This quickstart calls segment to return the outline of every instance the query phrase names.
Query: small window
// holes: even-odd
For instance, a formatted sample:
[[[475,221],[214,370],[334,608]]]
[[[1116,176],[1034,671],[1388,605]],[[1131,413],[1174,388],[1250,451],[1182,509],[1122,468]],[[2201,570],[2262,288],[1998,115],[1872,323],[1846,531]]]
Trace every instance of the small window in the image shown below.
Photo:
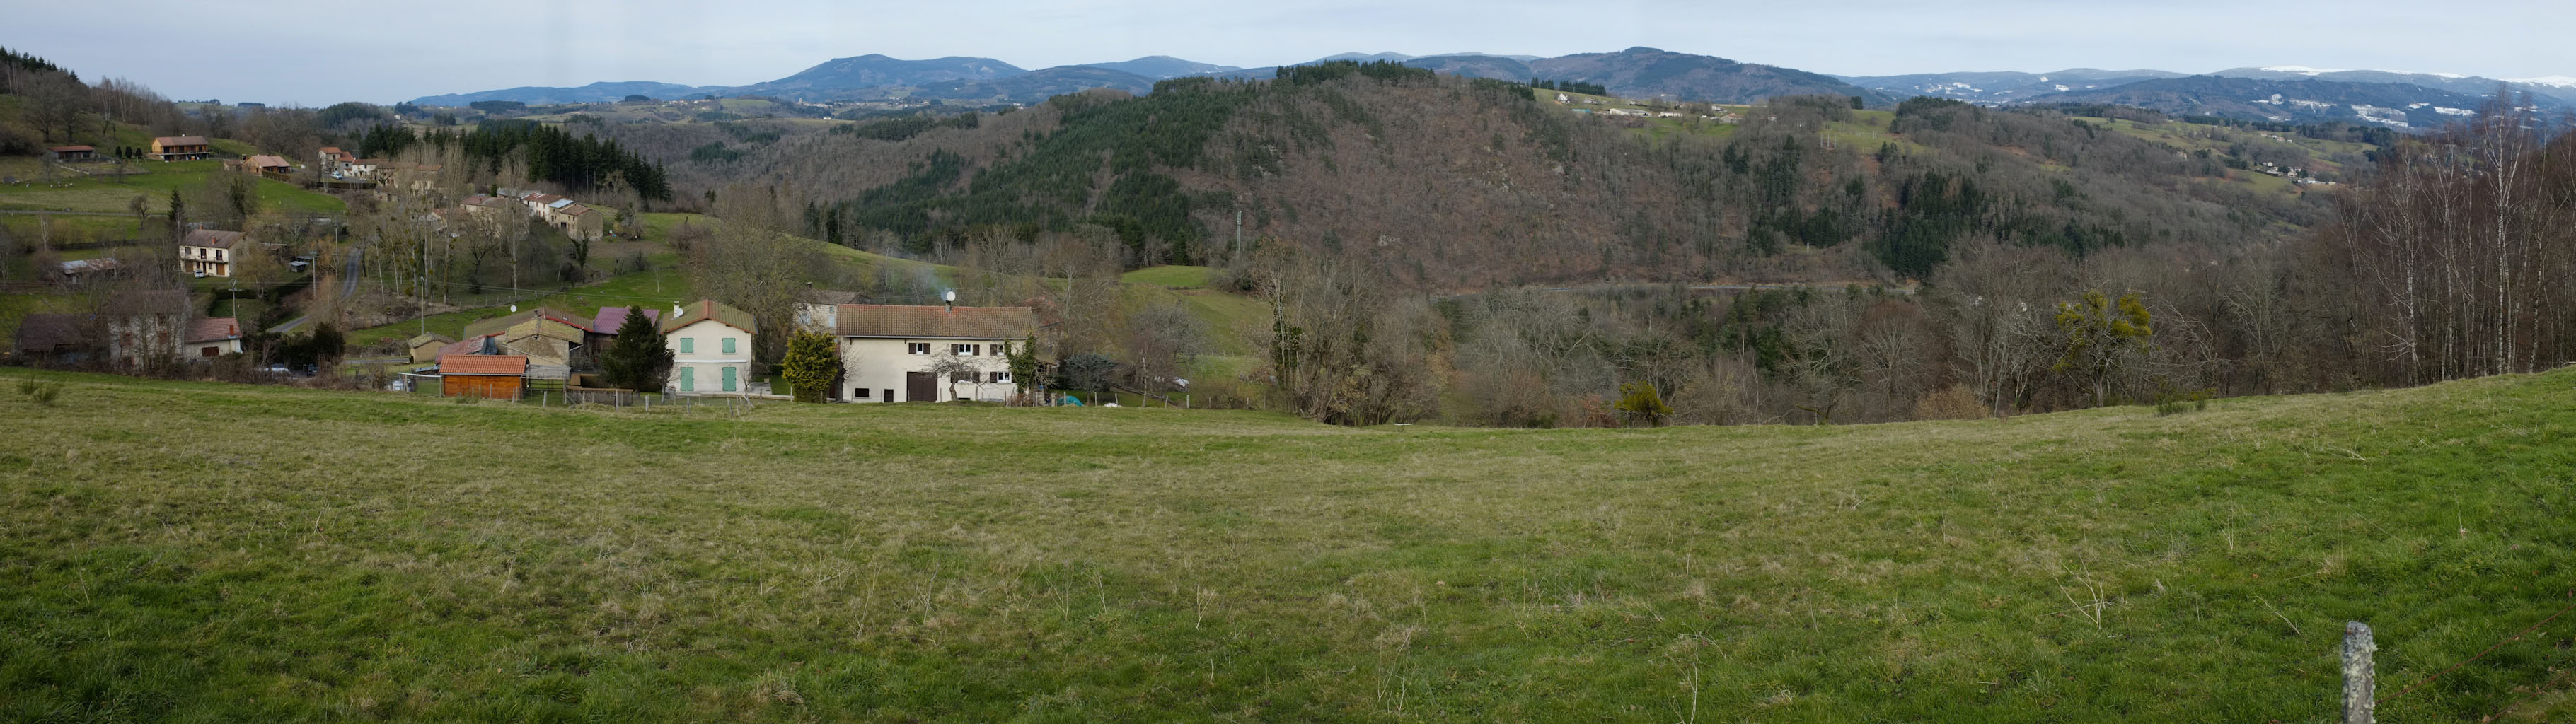
[[[854,396],[859,399],[871,399],[872,390],[868,388],[854,388]]]
[[[910,343],[908,346],[908,353],[918,355],[926,355],[930,354],[930,343]]]
[[[1011,373],[1007,371],[995,371],[989,373],[989,381],[992,383],[1004,383],[1011,382]]]
[[[736,353],[736,338],[727,337],[722,339],[721,345],[722,353],[730,355]]]
[[[680,339],[680,353],[694,353],[694,338],[687,338],[685,337]]]
[[[970,350],[972,346],[965,344],[952,344],[952,354],[963,356],[971,354]]]

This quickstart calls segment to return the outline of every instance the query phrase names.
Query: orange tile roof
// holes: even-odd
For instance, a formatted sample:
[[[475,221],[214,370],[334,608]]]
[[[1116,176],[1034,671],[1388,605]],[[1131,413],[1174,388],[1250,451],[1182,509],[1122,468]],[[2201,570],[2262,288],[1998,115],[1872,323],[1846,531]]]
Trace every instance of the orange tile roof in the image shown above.
[[[526,372],[528,357],[515,355],[442,355],[439,359],[439,372],[444,375],[520,376]]]
[[[685,305],[679,316],[661,322],[661,329],[666,333],[676,331],[698,322],[710,320],[740,329],[747,333],[756,333],[756,322],[750,314],[736,308],[707,299]]]
[[[238,321],[236,317],[207,317],[192,320],[182,343],[192,343],[208,341],[223,341],[243,338]]]
[[[940,338],[1009,340],[1023,338],[1034,333],[1038,325],[1033,310],[1027,307],[964,307],[843,304],[836,308],[835,329],[836,335],[850,337]]]

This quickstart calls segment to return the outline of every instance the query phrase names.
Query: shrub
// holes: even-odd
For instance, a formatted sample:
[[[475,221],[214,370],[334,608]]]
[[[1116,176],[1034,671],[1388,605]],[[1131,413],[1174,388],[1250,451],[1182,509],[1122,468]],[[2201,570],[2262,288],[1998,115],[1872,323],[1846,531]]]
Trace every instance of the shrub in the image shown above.
[[[58,382],[38,382],[32,379],[23,379],[18,384],[18,390],[36,404],[48,407],[54,406],[59,399],[62,385]]]
[[[2154,405],[2157,415],[2166,416],[2188,412],[2205,410],[2216,393],[2214,388],[2200,390],[2178,391],[2167,389],[2159,391]]]
[[[1954,385],[1948,388],[1931,392],[1921,399],[1914,408],[1913,417],[1919,420],[1962,420],[1982,418],[1988,414],[1988,410],[1965,385]]]
[[[1674,411],[1661,397],[1654,385],[1648,382],[1638,381],[1622,384],[1620,388],[1623,397],[1614,405],[1616,409],[1631,421],[1641,421],[1650,426],[1661,425]]]

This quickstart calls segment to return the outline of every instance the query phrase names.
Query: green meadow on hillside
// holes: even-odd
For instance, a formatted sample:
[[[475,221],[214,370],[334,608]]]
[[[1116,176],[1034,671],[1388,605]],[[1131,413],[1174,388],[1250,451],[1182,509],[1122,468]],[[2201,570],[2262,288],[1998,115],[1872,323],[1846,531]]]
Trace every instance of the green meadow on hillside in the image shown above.
[[[1102,721],[2332,721],[2335,653],[2344,620],[2379,629],[2383,694],[2454,665],[2569,603],[2575,372],[2476,380],[2403,391],[2229,400],[2173,417],[2135,406],[1987,421],[1851,426],[1528,431],[1413,427],[1342,429],[1251,411],[899,405],[620,412],[7,370],[0,416],[21,422],[0,452],[0,719],[27,721]],[[2383,721],[2558,720],[2575,714],[2565,620],[2383,705]],[[61,383],[60,402],[44,407],[17,390],[21,378]]]
[[[34,176],[22,177],[20,183],[0,185],[0,210],[51,211],[118,214],[128,213],[132,198],[141,197],[148,213],[167,214],[171,191],[199,186],[214,174],[225,173],[219,161],[140,162],[130,165],[128,175],[119,180],[109,163],[91,163],[78,166],[91,175],[80,176],[60,170],[53,180],[41,180]],[[338,214],[346,212],[345,202],[327,194],[304,190],[292,184],[262,177],[255,182],[263,211],[297,214]]]

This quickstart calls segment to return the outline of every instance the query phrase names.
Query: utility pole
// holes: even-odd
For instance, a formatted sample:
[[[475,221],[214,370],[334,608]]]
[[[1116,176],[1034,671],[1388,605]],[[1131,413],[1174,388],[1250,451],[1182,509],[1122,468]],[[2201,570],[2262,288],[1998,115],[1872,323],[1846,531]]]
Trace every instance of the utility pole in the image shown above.
[[[416,297],[419,308],[421,335],[426,335],[426,320],[427,314],[425,297],[426,293],[426,279],[427,271],[426,242],[420,244],[421,263],[416,288]]]
[[[1242,202],[1238,197],[1236,204],[1236,212],[1233,252],[1236,261],[1240,260],[1242,249],[1243,213]]]

